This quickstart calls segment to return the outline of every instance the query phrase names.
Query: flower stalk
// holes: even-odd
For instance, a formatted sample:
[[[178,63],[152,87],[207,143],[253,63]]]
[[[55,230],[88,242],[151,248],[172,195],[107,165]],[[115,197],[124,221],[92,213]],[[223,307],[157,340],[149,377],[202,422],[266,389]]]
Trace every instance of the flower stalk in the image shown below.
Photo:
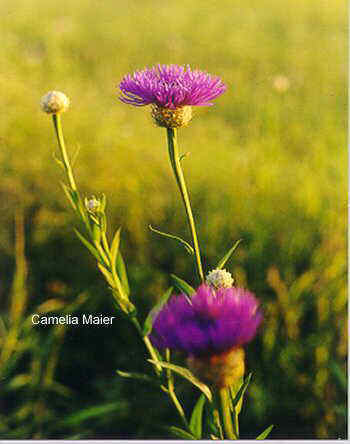
[[[58,142],[59,147],[63,161],[63,164],[67,175],[68,181],[70,186],[73,191],[77,191],[77,187],[75,181],[73,173],[67,152],[63,135],[62,127],[61,122],[61,118],[59,113],[52,115],[53,119],[54,126]]]
[[[198,276],[201,282],[204,282],[204,276],[201,261],[199,245],[192,211],[189,197],[183,172],[181,165],[177,141],[176,129],[172,128],[167,128],[167,132],[168,150],[171,164],[181,195],[185,208],[192,239],[195,257],[195,263]]]

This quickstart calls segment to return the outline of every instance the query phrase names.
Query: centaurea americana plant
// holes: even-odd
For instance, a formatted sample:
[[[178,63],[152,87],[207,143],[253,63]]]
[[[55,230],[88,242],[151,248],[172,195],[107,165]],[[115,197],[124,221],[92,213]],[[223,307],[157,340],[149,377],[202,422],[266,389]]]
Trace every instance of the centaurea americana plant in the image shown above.
[[[124,77],[120,83],[120,101],[137,107],[151,105],[151,115],[156,125],[166,129],[169,159],[185,209],[191,237],[190,243],[178,236],[150,228],[157,233],[180,242],[194,258],[194,266],[197,277],[196,289],[175,275],[171,275],[175,287],[182,292],[175,296],[172,287],[167,290],[141,326],[135,305],[132,301],[125,264],[120,251],[120,228],[109,242],[107,235],[107,222],[105,212],[106,198],[93,196],[83,199],[78,189],[64,141],[60,115],[67,110],[70,102],[63,93],[52,92],[43,97],[41,104],[43,111],[52,115],[60,153],[60,159],[55,158],[65,171],[67,182],[62,185],[83,228],[84,233],[76,230],[77,236],[97,260],[97,265],[111,289],[117,308],[136,328],[146,347],[155,376],[118,371],[119,376],[154,382],[167,394],[177,411],[184,427],[171,426],[170,431],[177,437],[188,439],[239,439],[238,416],[240,412],[243,396],[251,377],[244,378],[245,367],[243,346],[253,339],[262,320],[262,313],[257,300],[249,291],[233,286],[234,281],[230,273],[223,268],[240,243],[240,239],[205,277],[198,238],[189,195],[182,168],[176,130],[189,124],[192,118],[192,107],[197,106],[208,106],[227,89],[220,78],[191,68],[175,65],[159,65]],[[175,392],[174,373],[180,375],[189,381],[202,392],[189,418]],[[179,351],[185,355],[187,367],[182,367],[171,362],[171,351]],[[271,426],[257,437],[263,440],[271,430]]]

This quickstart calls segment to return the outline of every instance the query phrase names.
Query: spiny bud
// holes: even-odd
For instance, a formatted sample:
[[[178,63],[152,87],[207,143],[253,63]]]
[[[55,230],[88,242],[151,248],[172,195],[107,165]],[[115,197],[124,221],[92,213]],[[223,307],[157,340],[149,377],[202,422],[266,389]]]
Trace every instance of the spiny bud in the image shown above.
[[[157,125],[161,127],[172,128],[176,128],[183,127],[188,125],[192,118],[192,106],[183,106],[173,109],[168,108],[159,106],[155,104],[152,107],[151,115]]]
[[[63,93],[58,91],[51,91],[44,95],[41,99],[40,104],[43,111],[49,114],[57,114],[65,111],[69,108],[70,102],[69,98]]]
[[[207,274],[206,279],[206,283],[215,289],[224,288],[228,288],[232,287],[234,280],[229,272],[224,269],[214,269]]]

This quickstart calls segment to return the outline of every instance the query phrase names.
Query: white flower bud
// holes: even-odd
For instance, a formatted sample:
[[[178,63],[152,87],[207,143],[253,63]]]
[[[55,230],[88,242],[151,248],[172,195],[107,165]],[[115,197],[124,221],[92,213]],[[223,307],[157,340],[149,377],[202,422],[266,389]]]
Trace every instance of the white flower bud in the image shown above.
[[[99,210],[101,204],[100,200],[96,199],[93,195],[91,198],[87,199],[85,199],[85,204],[86,208],[88,211],[93,213]]]
[[[206,279],[206,283],[216,289],[223,288],[228,288],[232,287],[234,280],[229,272],[224,269],[214,269],[207,274]]]
[[[57,114],[65,111],[69,108],[70,102],[69,98],[63,93],[58,91],[51,91],[44,95],[41,99],[40,104],[43,111],[49,114]]]

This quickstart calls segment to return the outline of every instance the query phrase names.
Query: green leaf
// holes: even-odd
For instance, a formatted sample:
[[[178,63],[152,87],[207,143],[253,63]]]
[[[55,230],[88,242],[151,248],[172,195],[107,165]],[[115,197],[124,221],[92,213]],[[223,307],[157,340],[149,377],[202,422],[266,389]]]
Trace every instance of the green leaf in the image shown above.
[[[190,152],[186,152],[186,153],[181,154],[179,157],[180,162],[185,159],[189,154],[190,156]]]
[[[73,229],[80,240],[86,247],[90,252],[99,262],[103,262],[101,257],[97,249],[76,229]]]
[[[120,234],[121,228],[118,228],[118,229],[115,234],[112,241],[110,253],[111,255],[111,263],[114,268],[116,264],[116,261],[119,249],[120,241]]]
[[[61,384],[56,382],[52,382],[48,388],[52,391],[58,394],[67,398],[72,398],[73,394],[73,393],[70,389],[65,386]]]
[[[119,276],[124,289],[128,297],[130,293],[130,289],[127,274],[125,263],[122,256],[121,252],[119,250],[119,252],[116,259],[116,269]]]
[[[212,395],[210,390],[209,387],[196,378],[189,370],[180,366],[172,364],[162,361],[156,361],[149,359],[148,360],[150,363],[159,365],[162,367],[167,368],[177,373],[189,381],[203,392],[210,402],[211,400],[212,402]]]
[[[103,193],[102,192],[101,199],[101,203],[100,210],[101,212],[105,212],[106,204],[107,203],[106,199],[106,195]]]
[[[206,420],[206,426],[208,430],[209,433],[214,435],[215,436],[219,436],[219,439],[224,439],[223,433],[220,421],[220,416],[217,407],[214,403],[206,403],[205,408],[206,412],[205,416]]]
[[[145,374],[140,373],[128,372],[118,370],[116,371],[119,376],[126,378],[139,380],[150,383],[153,385],[157,385],[155,386],[160,387],[160,382],[157,380]]]
[[[28,374],[21,374],[14,376],[10,381],[6,388],[12,390],[19,389],[28,384],[32,382],[32,375]]]
[[[170,275],[175,287],[189,296],[193,295],[195,292],[194,288],[192,287],[186,282],[180,278],[173,274]]]
[[[56,162],[63,170],[65,169],[64,164],[57,156],[55,152],[53,150],[52,154],[53,158]]]
[[[173,291],[173,287],[170,287],[162,296],[158,302],[150,311],[145,320],[143,328],[143,333],[142,331],[143,336],[146,336],[150,334],[152,330],[153,322],[155,316],[162,308],[166,303],[171,295],[172,291]]]
[[[206,400],[204,394],[201,394],[192,412],[192,413],[189,426],[190,426],[191,431],[193,434],[197,439],[201,439],[202,433],[202,424],[203,410]]]
[[[188,432],[182,429],[175,426],[173,426],[169,427],[169,429],[172,434],[177,437],[188,440],[195,440],[198,439]]]
[[[100,270],[105,277],[109,285],[115,290],[115,283],[113,279],[112,275],[102,264],[98,263],[97,265]],[[119,293],[118,291],[118,295],[119,297]]]
[[[274,426],[275,425],[271,425],[260,434],[258,436],[256,439],[257,440],[264,440],[270,433]]]
[[[245,380],[236,394],[232,393],[231,389],[232,403],[233,409],[237,406],[238,406],[237,411],[237,415],[240,412],[243,398],[245,392],[250,382],[253,373],[249,373],[248,377]]]
[[[65,194],[71,205],[76,211],[77,207],[77,206],[72,194],[72,191],[65,183],[61,182],[60,183],[63,189]]]
[[[190,254],[193,255],[194,253],[193,247],[187,242],[180,237],[175,235],[160,231],[160,230],[154,228],[150,225],[149,224],[149,229],[154,232],[162,236],[178,241],[181,245],[185,247],[186,251]]]
[[[242,241],[244,239],[238,239],[240,240],[236,241],[232,248],[228,251],[225,255],[218,263],[216,268],[218,269],[222,269],[231,256],[237,248]]]
[[[347,381],[346,374],[341,368],[335,361],[332,361],[330,364],[330,370],[332,374],[335,378],[343,391],[347,391]]]
[[[71,161],[71,166],[73,167],[76,161],[81,148],[81,145],[79,144],[77,144],[76,149],[72,156]]]
[[[106,404],[103,405],[90,407],[79,411],[69,416],[63,422],[64,425],[77,425],[86,420],[100,416],[102,416],[117,410],[121,410],[126,408],[128,405],[124,402],[114,402]]]

